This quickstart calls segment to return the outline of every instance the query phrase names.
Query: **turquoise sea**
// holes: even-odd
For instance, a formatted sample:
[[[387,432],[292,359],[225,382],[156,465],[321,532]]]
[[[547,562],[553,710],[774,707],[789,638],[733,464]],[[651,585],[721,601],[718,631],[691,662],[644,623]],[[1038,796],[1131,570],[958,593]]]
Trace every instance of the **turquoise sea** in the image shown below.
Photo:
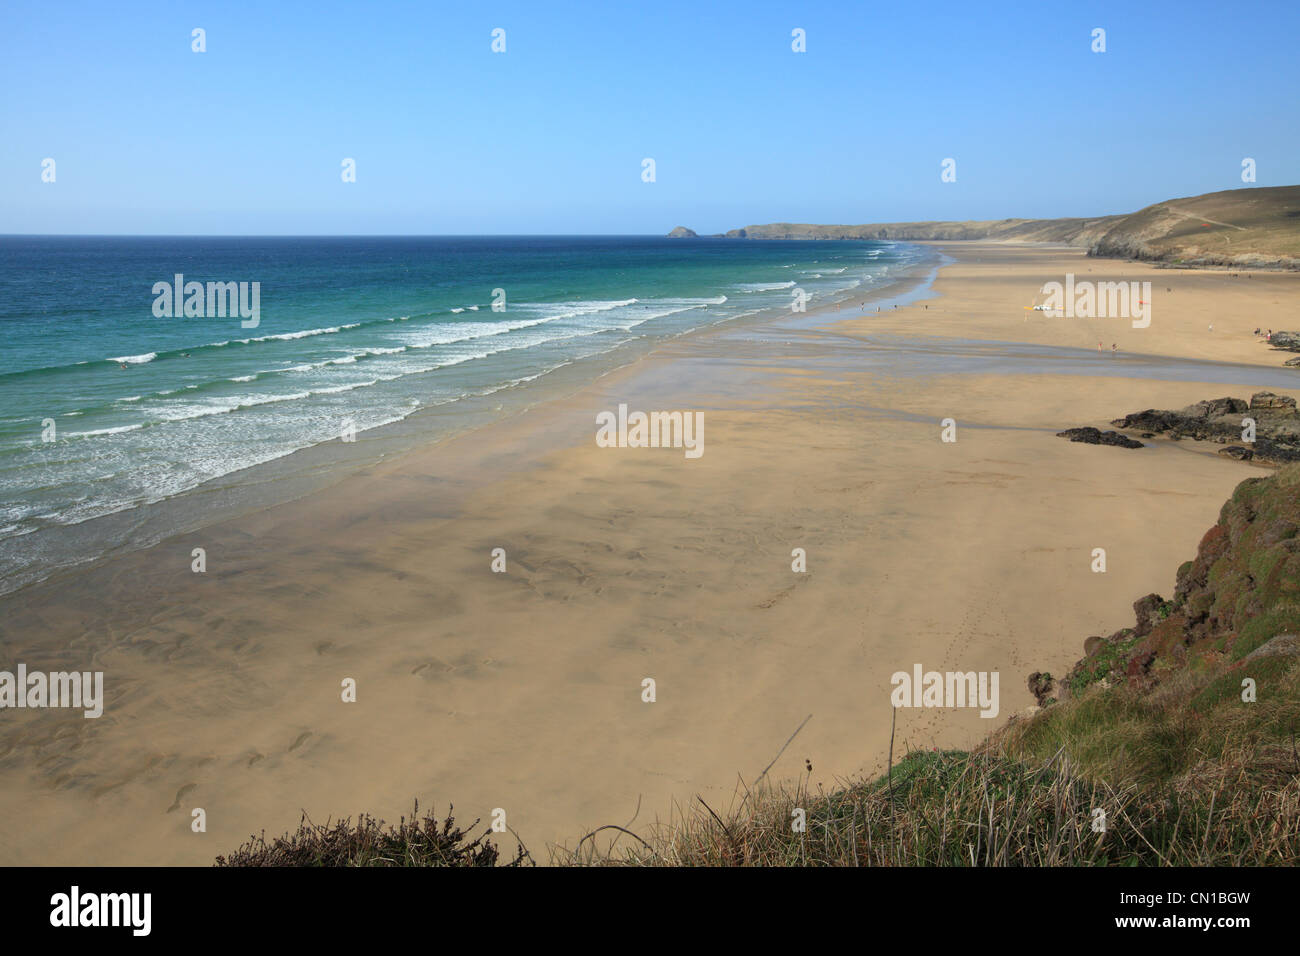
[[[384,237],[344,238],[0,237],[0,324],[5,348],[0,377],[0,592],[35,579],[50,567],[92,559],[104,545],[64,531],[47,541],[42,534],[180,495],[212,481],[355,431],[359,436],[436,405],[453,415],[457,403],[512,389],[637,341],[647,343],[737,317],[790,310],[794,289],[805,290],[810,308],[878,290],[913,263],[919,250],[892,242],[818,242],[630,237]],[[257,326],[237,315],[167,315],[155,288],[180,274],[184,283],[250,283],[258,283]]]

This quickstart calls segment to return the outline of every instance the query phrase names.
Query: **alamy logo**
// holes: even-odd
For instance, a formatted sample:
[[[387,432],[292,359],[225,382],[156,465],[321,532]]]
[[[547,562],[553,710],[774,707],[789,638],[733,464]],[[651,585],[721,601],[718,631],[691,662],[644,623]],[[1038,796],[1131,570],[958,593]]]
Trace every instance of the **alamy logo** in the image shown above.
[[[596,423],[599,427],[596,436],[598,447],[639,448],[685,448],[685,458],[699,458],[703,453],[703,412],[628,412],[627,404],[619,404],[617,413],[605,410],[596,415]]]
[[[99,718],[103,712],[103,672],[28,672],[25,664],[19,663],[16,672],[0,671],[0,708],[82,708],[85,719]]]
[[[980,716],[984,718],[995,718],[999,712],[999,672],[922,672],[922,664],[914,664],[913,673],[895,672],[890,679],[894,689],[890,696],[893,707],[917,707],[940,708],[981,707]]]
[[[56,927],[130,927],[136,937],[147,936],[151,933],[151,893],[81,893],[78,886],[73,885],[69,893],[56,893],[51,898],[50,925]]]
[[[160,318],[186,317],[190,318],[240,316],[242,328],[256,328],[260,322],[260,282],[212,282],[184,281],[183,274],[175,274],[173,283],[161,281],[154,284],[151,292],[156,296],[153,306],[153,315]]]
[[[1039,289],[1047,298],[1040,311],[1061,313],[1066,318],[1132,318],[1132,328],[1147,328],[1151,321],[1151,282],[1106,282],[1096,283],[1086,280],[1076,282],[1074,274],[1070,273],[1065,276],[1065,284],[1050,280]]]

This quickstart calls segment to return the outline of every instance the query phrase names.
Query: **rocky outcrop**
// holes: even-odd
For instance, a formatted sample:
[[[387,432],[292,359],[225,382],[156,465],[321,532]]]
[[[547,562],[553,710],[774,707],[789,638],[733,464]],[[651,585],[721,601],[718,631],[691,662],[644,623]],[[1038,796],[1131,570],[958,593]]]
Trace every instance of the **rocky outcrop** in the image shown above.
[[[1300,352],[1300,332],[1280,331],[1274,331],[1267,341],[1274,349],[1296,352]],[[1286,364],[1292,364],[1297,360],[1290,360]]]
[[[1189,439],[1215,442],[1229,446],[1220,452],[1228,457],[1265,464],[1281,464],[1300,461],[1300,419],[1294,398],[1269,392],[1258,392],[1249,401],[1228,397],[1202,401],[1177,411],[1150,409],[1125,416],[1111,423],[1119,428],[1137,431],[1147,438],[1161,433],[1174,440]],[[1247,417],[1255,421],[1255,438],[1252,443],[1245,439]]]
[[[1143,443],[1130,438],[1115,431],[1102,432],[1094,427],[1086,426],[1070,429],[1057,433],[1057,437],[1066,437],[1072,442],[1092,444],[1111,445],[1126,448],[1139,448],[1144,447]]]
[[[698,234],[692,230],[683,226],[677,226],[667,234],[667,238],[698,238]]]
[[[1173,599],[1151,593],[1134,603],[1134,625],[1104,637],[1087,637],[1083,656],[1063,679],[1037,671],[1029,677],[1029,687],[1040,706],[1083,693],[1091,684],[1126,685],[1141,690],[1150,689],[1180,669],[1227,665],[1233,687],[1242,675],[1263,679],[1271,673],[1265,660],[1289,659],[1300,655],[1300,510],[1300,465],[1291,465],[1266,478],[1251,478],[1241,483],[1221,510],[1218,522],[1202,538],[1195,557],[1178,569]]]

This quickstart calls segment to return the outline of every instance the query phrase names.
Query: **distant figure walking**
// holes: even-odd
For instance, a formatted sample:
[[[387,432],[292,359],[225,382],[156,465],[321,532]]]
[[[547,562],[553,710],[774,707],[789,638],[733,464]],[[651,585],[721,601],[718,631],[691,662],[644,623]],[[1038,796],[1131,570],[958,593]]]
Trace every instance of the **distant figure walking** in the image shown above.
[[[1112,353],[1117,353],[1117,345],[1116,343],[1112,343]]]

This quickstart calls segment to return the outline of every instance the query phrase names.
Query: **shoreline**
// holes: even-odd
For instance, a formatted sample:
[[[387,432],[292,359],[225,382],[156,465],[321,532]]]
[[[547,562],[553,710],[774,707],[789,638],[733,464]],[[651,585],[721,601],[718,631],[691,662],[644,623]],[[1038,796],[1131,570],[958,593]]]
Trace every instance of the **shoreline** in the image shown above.
[[[95,554],[79,562],[58,565],[0,582],[0,598],[72,571],[85,570],[103,560],[157,545],[168,539],[315,493],[359,472],[418,450],[426,450],[463,434],[492,425],[550,401],[563,400],[604,377],[631,368],[677,337],[708,334],[737,325],[761,323],[786,314],[786,308],[773,306],[758,312],[722,319],[660,340],[627,342],[605,352],[572,360],[530,379],[477,396],[465,396],[453,402],[428,405],[398,421],[359,431],[355,442],[328,441],[296,449],[277,458],[220,475],[185,491],[137,506],[36,532],[37,538],[25,535],[10,539],[15,547],[67,554],[84,549],[78,538],[93,537]],[[850,299],[865,301],[894,301],[893,295],[929,281],[921,277],[928,268],[930,280],[934,274],[929,259],[910,264],[880,287],[811,307],[808,316],[834,312]]]
[[[1090,261],[1055,250],[959,246],[964,256],[940,268],[930,297],[879,313],[812,312],[796,322],[758,321],[684,334],[568,395],[365,469],[312,493],[5,595],[11,655],[31,667],[104,669],[107,705],[99,721],[51,713],[7,714],[0,749],[11,784],[0,803],[8,863],[53,862],[48,847],[77,847],[78,862],[203,864],[257,832],[291,830],[303,809],[316,821],[369,811],[393,820],[418,796],[423,807],[454,805],[467,822],[501,807],[534,854],[608,821],[644,826],[701,793],[717,808],[760,769],[806,715],[815,715],[770,772],[825,783],[884,765],[890,674],[914,665],[1002,673],[1001,721],[1033,703],[1023,677],[1076,660],[1080,635],[1113,631],[1137,593],[1163,590],[1235,483],[1257,471],[1189,444],[1156,443],[1138,452],[1067,444],[1053,432],[1149,407],[1181,407],[1229,385],[1055,372],[1049,358],[997,357],[1025,369],[1008,391],[1006,372],[973,367],[966,341],[1076,347],[1097,328],[1025,321],[1020,300],[1028,277]],[[635,408],[701,409],[709,422],[704,455],[595,448],[593,414],[625,401]],[[1245,380],[1274,355],[1197,329],[1202,311],[1235,311],[1244,287],[1199,288],[1187,314],[1157,312],[1145,347],[1195,368],[1226,340]],[[991,726],[970,711],[900,711],[900,749],[970,742]],[[1114,572],[1090,574],[1086,557],[1102,537]],[[209,834],[189,832],[189,807],[206,808]],[[959,441],[940,443],[938,421],[956,418]],[[190,572],[190,550],[207,549],[208,573]],[[358,704],[339,701],[341,679],[356,679]],[[793,547],[807,550],[808,573],[791,573]],[[490,571],[492,548],[506,549],[507,573]],[[657,680],[658,700],[642,703],[641,680]]]

